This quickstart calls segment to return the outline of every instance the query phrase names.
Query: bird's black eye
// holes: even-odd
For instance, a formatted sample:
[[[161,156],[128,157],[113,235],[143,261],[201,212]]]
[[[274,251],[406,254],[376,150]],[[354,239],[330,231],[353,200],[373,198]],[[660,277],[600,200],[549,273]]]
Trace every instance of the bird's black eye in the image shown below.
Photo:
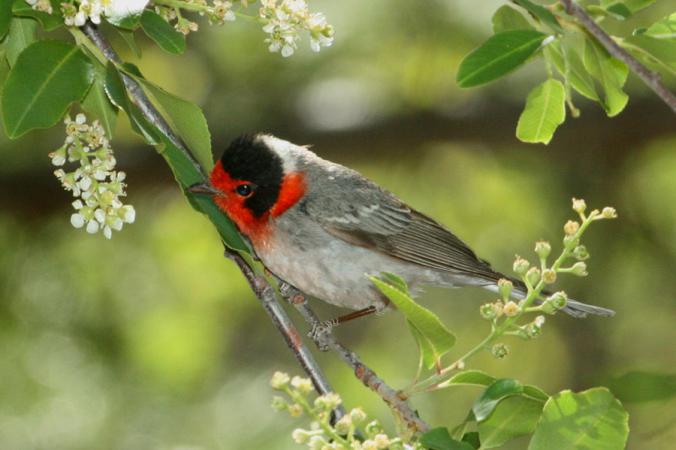
[[[237,194],[243,197],[246,197],[250,196],[253,192],[254,188],[251,184],[241,184],[236,187],[236,190]]]

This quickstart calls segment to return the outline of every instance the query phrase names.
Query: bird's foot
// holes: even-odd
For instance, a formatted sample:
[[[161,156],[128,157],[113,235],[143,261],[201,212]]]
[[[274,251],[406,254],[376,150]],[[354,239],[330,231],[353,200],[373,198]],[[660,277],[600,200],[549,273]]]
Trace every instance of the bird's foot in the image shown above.
[[[322,321],[318,321],[313,324],[311,329],[308,335],[315,343],[320,351],[328,351],[329,349],[328,338],[332,331],[339,323],[337,319],[331,319],[333,320]]]

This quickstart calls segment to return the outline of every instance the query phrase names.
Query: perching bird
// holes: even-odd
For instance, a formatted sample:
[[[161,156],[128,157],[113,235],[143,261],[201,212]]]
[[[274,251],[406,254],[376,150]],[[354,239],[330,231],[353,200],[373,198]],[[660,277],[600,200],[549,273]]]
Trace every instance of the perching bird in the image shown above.
[[[344,317],[352,318],[385,309],[389,302],[366,276],[389,272],[402,277],[415,293],[417,287],[432,285],[448,287],[479,286],[496,292],[498,279],[507,277],[493,269],[453,233],[433,219],[409,206],[392,194],[353,170],[321,158],[307,148],[264,134],[243,136],[233,141],[216,164],[210,176],[210,184],[193,186],[190,190],[195,193],[207,193],[249,239],[258,257],[270,271],[302,292],[334,305],[360,311]],[[569,300],[563,311],[575,317],[584,317],[588,314],[607,316],[614,315],[612,310]],[[513,296],[523,298],[525,291],[524,283],[515,280]]]

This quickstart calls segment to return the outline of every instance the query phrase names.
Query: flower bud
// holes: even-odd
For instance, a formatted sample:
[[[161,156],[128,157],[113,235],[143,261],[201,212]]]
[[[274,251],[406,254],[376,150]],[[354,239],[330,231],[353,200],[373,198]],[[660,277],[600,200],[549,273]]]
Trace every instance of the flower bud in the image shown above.
[[[529,283],[534,286],[535,285],[539,282],[541,274],[539,269],[535,267],[531,267],[526,274],[526,278]]]
[[[271,405],[273,409],[279,411],[286,410],[288,406],[288,405],[284,398],[283,398],[279,396],[275,396],[272,400],[272,404]]]
[[[292,438],[296,444],[304,444],[308,441],[311,436],[311,435],[308,431],[301,429],[295,429],[292,433]]]
[[[299,417],[302,415],[303,411],[302,406],[299,404],[295,403],[288,406],[288,411],[291,417]]]
[[[334,427],[337,432],[342,435],[346,435],[352,427],[352,422],[351,415],[344,415],[341,419],[337,421]]]
[[[365,412],[361,408],[357,407],[352,409],[349,414],[353,423],[357,424],[357,425],[364,421],[367,417]]]
[[[489,303],[487,303],[480,306],[480,313],[481,317],[487,320],[491,320],[497,317],[497,314],[493,304]]]
[[[571,273],[578,276],[588,276],[586,263],[579,261],[574,264],[571,268]]]
[[[342,400],[338,394],[331,392],[318,397],[314,400],[314,405],[319,408],[326,410],[332,410],[341,404]]]
[[[567,236],[571,236],[575,234],[576,234],[580,227],[580,224],[576,221],[568,220],[564,226],[564,231]]]
[[[581,215],[585,212],[587,206],[585,200],[583,199],[579,199],[573,198],[572,201],[572,207],[574,211]]]
[[[588,251],[584,245],[577,245],[573,251],[573,256],[577,259],[581,261],[588,259],[590,255]]]
[[[512,290],[513,290],[513,282],[507,279],[501,278],[497,283],[500,295],[501,295],[504,300],[508,300],[510,298]]]
[[[378,449],[388,449],[390,446],[390,440],[387,435],[381,433],[374,436],[373,440],[375,443]]]
[[[556,272],[554,270],[550,269],[545,269],[542,275],[542,278],[545,284],[552,284],[556,282],[557,276]]]
[[[493,304],[493,308],[497,317],[499,317],[503,315],[504,305],[502,301],[500,299]]]
[[[524,327],[524,331],[526,336],[528,339],[532,339],[536,338],[540,336],[542,332],[541,327],[536,326],[534,323],[529,323]]]
[[[517,256],[514,262],[513,267],[514,272],[520,275],[525,275],[528,270],[529,266],[530,268],[530,263],[526,260],[518,256]]]
[[[546,259],[549,255],[551,251],[551,246],[548,242],[544,241],[538,241],[535,245],[535,250],[536,254],[541,258],[539,259]]]
[[[558,291],[547,298],[543,306],[549,304],[553,307],[554,311],[552,313],[565,307],[567,302],[567,294],[563,291]]]
[[[491,349],[491,354],[495,357],[499,359],[501,359],[507,356],[509,352],[509,349],[507,345],[500,343],[494,345]]]
[[[617,213],[614,207],[604,207],[601,213],[601,217],[605,219],[612,219],[617,218]]]
[[[282,372],[277,371],[273,375],[270,382],[271,387],[276,390],[281,390],[287,386],[290,382],[290,378],[288,374]]]
[[[503,311],[506,316],[511,317],[515,316],[519,311],[519,306],[513,301],[508,301],[504,306]]]
[[[291,380],[291,385],[301,393],[306,395],[313,391],[313,386],[311,381],[307,378],[303,378],[298,376],[294,376]]]

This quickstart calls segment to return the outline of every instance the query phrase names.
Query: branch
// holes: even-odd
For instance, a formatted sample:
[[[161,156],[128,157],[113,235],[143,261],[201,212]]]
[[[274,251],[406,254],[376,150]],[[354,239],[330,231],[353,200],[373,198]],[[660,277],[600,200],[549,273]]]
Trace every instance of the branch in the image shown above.
[[[303,369],[310,378],[319,394],[325,394],[333,391],[325,376],[307,347],[303,342],[298,331],[276,299],[274,289],[262,278],[256,275],[239,254],[232,252],[226,251],[226,255],[236,263],[249,283],[256,296],[285,340]],[[175,135],[166,121],[150,101],[136,81],[122,73],[123,80],[129,92],[130,97],[142,112],[146,119],[159,129],[175,146],[183,152],[185,157],[193,164],[200,174],[204,175],[203,169],[196,161],[183,142]],[[108,60],[119,63],[120,59],[114,50],[95,26],[88,22],[81,28],[86,35],[104,55]],[[341,409],[335,411],[337,418],[341,417],[345,412]]]
[[[589,33],[599,41],[611,55],[623,62],[650,88],[671,108],[674,113],[676,113],[676,97],[662,82],[659,74],[650,70],[625,50],[592,19],[583,8],[573,0],[560,0],[564,7],[567,13],[575,17]]]
[[[347,348],[337,341],[330,331],[313,338],[318,347],[333,350],[349,366],[353,369],[355,376],[366,386],[382,398],[405,424],[410,430],[423,432],[429,430],[429,425],[420,418],[416,411],[412,409],[408,402],[401,397],[398,392],[391,387],[372,370],[362,362],[356,353]],[[320,323],[314,311],[308,306],[306,297],[299,291],[282,280],[278,279],[280,283],[280,292],[300,313],[308,324],[314,326]]]

